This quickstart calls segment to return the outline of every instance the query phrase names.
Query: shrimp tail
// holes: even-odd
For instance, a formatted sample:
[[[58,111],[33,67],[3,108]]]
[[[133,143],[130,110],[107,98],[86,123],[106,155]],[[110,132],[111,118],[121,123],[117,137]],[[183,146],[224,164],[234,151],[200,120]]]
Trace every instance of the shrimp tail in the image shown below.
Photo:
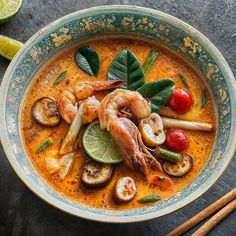
[[[120,87],[123,85],[124,81],[122,80],[108,80],[104,81],[97,81],[93,84],[94,86],[94,91],[98,92],[99,91],[107,90]]]
[[[113,80],[115,81],[109,80],[111,81],[96,81],[88,82],[90,81],[81,82],[76,86],[75,90],[75,94],[77,98],[77,99],[81,100],[94,95],[97,92],[101,91],[108,90],[119,87],[124,83],[122,80]]]

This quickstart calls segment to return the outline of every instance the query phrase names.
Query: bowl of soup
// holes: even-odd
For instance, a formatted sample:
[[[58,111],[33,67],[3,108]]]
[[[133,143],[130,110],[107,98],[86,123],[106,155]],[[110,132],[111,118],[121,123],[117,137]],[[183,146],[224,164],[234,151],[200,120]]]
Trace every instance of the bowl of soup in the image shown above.
[[[0,125],[1,141],[8,160],[18,176],[36,195],[50,204],[68,213],[87,219],[104,222],[122,223],[142,221],[166,215],[192,202],[212,186],[224,171],[234,154],[235,140],[235,97],[236,89],[234,77],[224,58],[208,39],[192,27],[176,18],[161,12],[136,6],[104,6],[79,11],[61,18],[42,29],[31,38],[11,62],[2,81],[0,106],[2,117]]]

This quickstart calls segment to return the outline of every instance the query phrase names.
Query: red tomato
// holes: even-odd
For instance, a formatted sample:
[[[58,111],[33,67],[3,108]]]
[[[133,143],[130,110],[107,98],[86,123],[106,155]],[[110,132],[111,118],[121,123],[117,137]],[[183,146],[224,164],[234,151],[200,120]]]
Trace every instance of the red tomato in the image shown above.
[[[182,151],[188,147],[190,142],[190,140],[189,136],[185,130],[176,128],[170,128],[166,133],[166,139],[165,144],[168,149],[175,151]]]
[[[172,180],[169,177],[160,175],[153,175],[151,178],[151,183],[156,186],[157,186],[162,189],[165,190],[172,190],[174,188],[174,184]]]
[[[172,110],[178,114],[182,114],[187,112],[188,111],[189,111],[193,104],[193,99],[191,94],[188,89],[182,88],[177,88],[175,89],[174,89],[173,93],[168,102],[166,106],[170,108]]]

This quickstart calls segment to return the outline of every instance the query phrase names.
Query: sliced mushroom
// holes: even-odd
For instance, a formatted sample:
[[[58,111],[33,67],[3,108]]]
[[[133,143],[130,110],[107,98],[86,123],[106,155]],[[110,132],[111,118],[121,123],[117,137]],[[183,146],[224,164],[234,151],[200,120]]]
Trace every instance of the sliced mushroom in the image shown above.
[[[192,169],[193,165],[193,160],[191,156],[184,154],[183,153],[183,157],[181,161],[176,163],[171,163],[167,161],[163,162],[163,168],[166,173],[171,176],[178,177],[180,177],[186,174]]]
[[[42,97],[35,102],[32,107],[32,114],[35,121],[44,126],[51,127],[58,125],[60,121],[60,115],[58,109],[57,102],[51,97]]]
[[[152,113],[150,116],[142,120],[141,121],[139,125],[139,129],[142,135],[143,140],[146,145],[150,147],[155,147],[164,143],[166,138],[165,133],[163,129],[163,125],[161,117],[156,113]]]
[[[61,181],[65,179],[70,173],[73,167],[74,162],[76,154],[74,153],[69,153],[64,155],[59,159],[60,169],[59,174],[59,178]]]
[[[111,179],[113,172],[113,166],[108,164],[104,164],[93,161],[88,161],[85,165],[83,169],[82,176],[82,181],[83,185],[89,188],[99,188],[103,187],[108,184]]]
[[[130,177],[122,177],[115,183],[114,188],[114,196],[116,201],[121,202],[127,202],[134,198],[134,197],[136,193],[136,188],[135,181]]]

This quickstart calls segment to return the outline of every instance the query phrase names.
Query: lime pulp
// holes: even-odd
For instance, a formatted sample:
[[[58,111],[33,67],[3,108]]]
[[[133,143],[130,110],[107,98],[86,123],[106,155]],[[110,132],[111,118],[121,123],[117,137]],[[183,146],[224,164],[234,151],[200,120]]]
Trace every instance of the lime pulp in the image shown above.
[[[82,140],[83,146],[87,154],[95,161],[107,164],[114,164],[119,163],[123,161],[123,159],[117,148],[116,144],[113,141],[111,136],[109,132],[104,129],[101,129],[100,126],[99,121],[95,121],[88,126],[85,131]]]
[[[0,55],[10,60],[14,57],[16,53],[20,50],[23,45],[21,42],[15,40],[2,35],[0,35]]]
[[[9,20],[17,14],[20,9],[22,5],[23,0],[0,0],[0,24],[8,22]]]

